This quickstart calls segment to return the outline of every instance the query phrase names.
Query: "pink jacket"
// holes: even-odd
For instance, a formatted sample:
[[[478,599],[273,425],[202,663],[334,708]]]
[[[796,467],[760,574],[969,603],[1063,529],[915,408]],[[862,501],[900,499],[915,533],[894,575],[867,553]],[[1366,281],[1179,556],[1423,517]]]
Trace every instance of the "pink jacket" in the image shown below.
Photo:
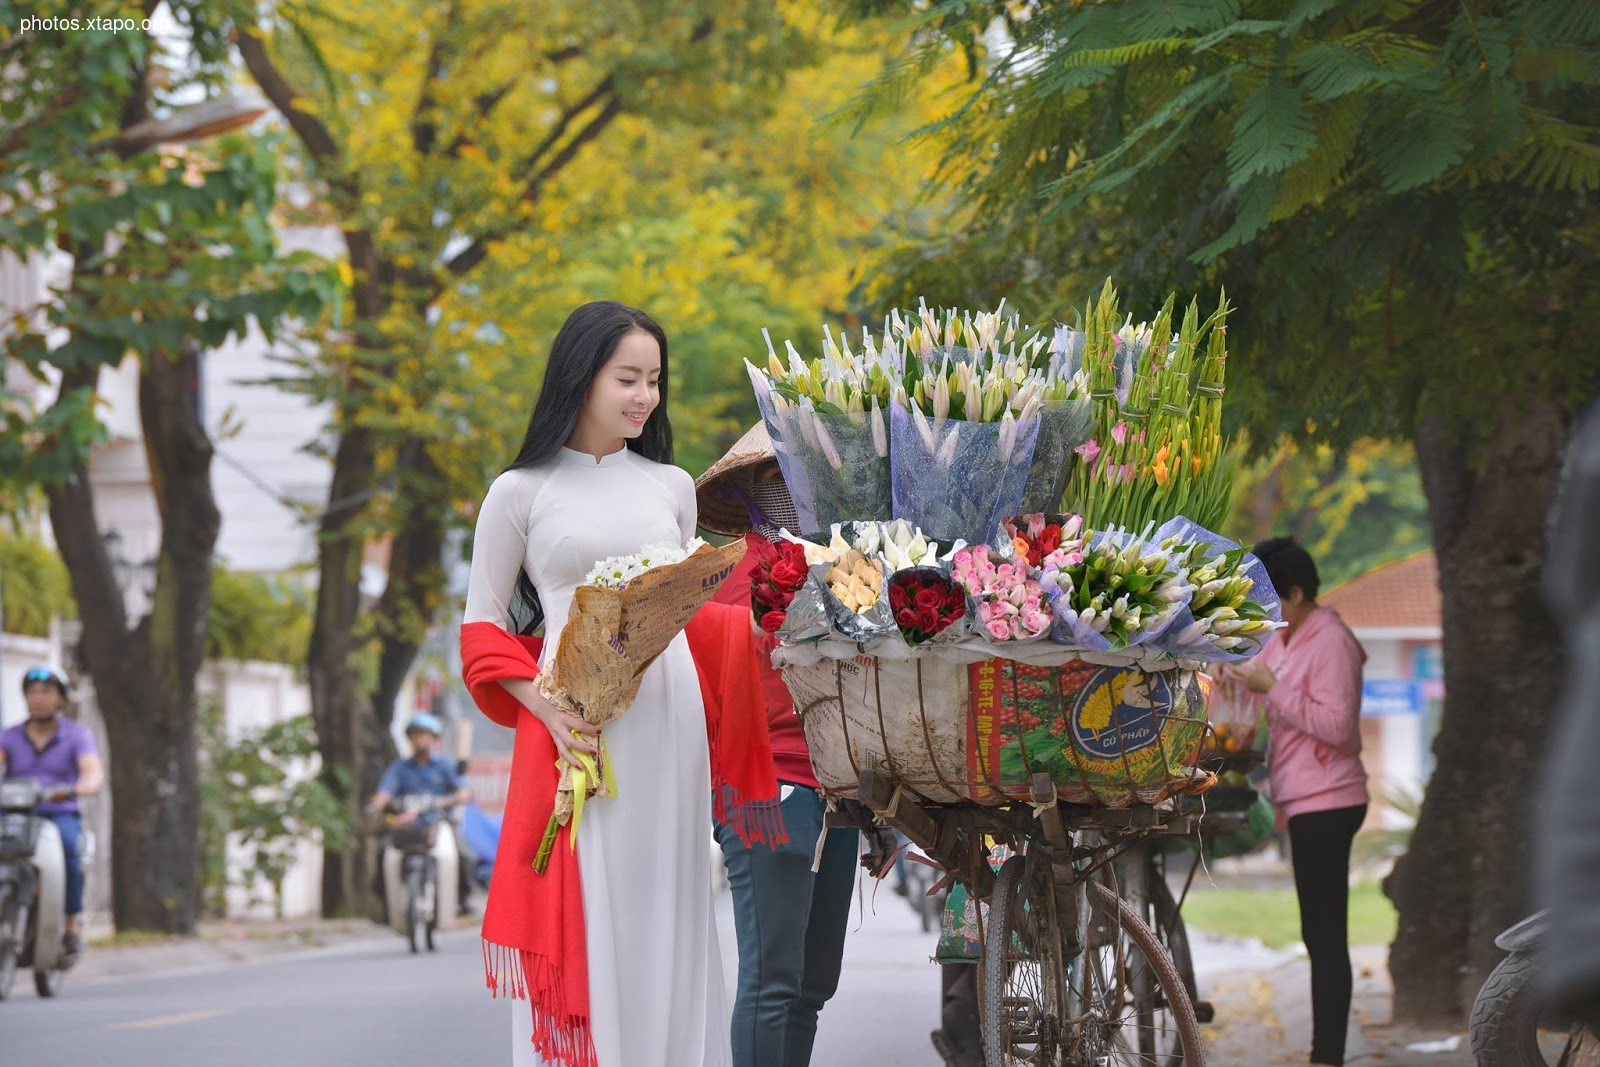
[[[1286,817],[1367,804],[1367,776],[1360,758],[1361,744],[1359,722],[1365,652],[1334,609],[1318,606],[1296,631],[1292,642],[1286,642],[1283,629],[1273,634],[1261,656],[1279,679],[1265,697],[1270,735],[1269,767],[1272,801]]]

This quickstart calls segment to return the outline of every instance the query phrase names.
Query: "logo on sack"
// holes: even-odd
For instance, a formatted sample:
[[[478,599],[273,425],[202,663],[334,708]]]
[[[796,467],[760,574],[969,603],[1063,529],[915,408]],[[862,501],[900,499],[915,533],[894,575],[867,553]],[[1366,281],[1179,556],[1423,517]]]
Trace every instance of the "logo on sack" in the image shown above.
[[[1137,753],[1157,743],[1174,699],[1168,672],[1150,674],[1134,669],[1108,667],[1096,672],[1079,693],[1071,717],[1072,735],[1079,748],[1093,759],[1114,760]]]

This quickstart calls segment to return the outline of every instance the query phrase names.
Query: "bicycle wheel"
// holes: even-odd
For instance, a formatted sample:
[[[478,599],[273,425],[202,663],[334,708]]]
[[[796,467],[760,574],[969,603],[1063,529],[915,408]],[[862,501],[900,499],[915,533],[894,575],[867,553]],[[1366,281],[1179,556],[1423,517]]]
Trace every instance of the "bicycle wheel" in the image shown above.
[[[1031,852],[1010,857],[1000,871],[988,911],[980,968],[983,1046],[987,1067],[1056,1066],[1068,1017],[1063,949],[1068,937],[1060,922],[1051,870]]]
[[[26,917],[16,898],[14,887],[9,884],[0,884],[0,1000],[6,999],[12,991],[22,949],[22,943],[26,935]]]
[[[1083,954],[1073,961],[1072,988],[1081,1001],[1081,1010],[1065,1043],[1063,1064],[1112,1067],[1204,1067],[1205,1059],[1199,1024],[1181,975],[1167,951],[1133,907],[1100,882],[1093,882],[1089,896],[1089,939]]]
[[[426,947],[430,952],[436,950],[435,935],[438,925],[438,894],[434,871],[430,869],[426,877],[424,898],[425,902],[424,913],[426,918],[425,927],[425,941]]]
[[[419,952],[425,936],[424,932],[426,917],[423,909],[421,871],[413,871],[407,874],[405,885],[406,895],[406,925],[409,948],[411,953],[415,954]]]

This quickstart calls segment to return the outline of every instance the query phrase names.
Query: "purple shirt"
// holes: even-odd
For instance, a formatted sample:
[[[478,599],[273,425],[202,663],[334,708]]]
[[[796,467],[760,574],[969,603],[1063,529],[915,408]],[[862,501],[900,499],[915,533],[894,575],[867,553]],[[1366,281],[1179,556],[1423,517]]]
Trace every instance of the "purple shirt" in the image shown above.
[[[0,750],[5,756],[5,779],[23,778],[35,780],[45,787],[75,785],[79,778],[79,760],[82,756],[98,754],[92,731],[79,722],[58,715],[56,732],[42,749],[37,749],[25,732],[26,722],[0,732]],[[76,813],[79,809],[77,798],[43,804],[37,809],[44,813]]]

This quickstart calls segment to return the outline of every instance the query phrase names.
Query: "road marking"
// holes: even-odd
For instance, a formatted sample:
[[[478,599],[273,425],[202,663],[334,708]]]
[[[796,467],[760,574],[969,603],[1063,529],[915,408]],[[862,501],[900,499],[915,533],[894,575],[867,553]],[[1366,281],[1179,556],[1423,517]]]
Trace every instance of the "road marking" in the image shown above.
[[[213,1009],[174,1014],[109,1025],[105,1029],[116,1030],[149,1030],[206,1020],[229,1014],[231,1010],[223,1009]]]

